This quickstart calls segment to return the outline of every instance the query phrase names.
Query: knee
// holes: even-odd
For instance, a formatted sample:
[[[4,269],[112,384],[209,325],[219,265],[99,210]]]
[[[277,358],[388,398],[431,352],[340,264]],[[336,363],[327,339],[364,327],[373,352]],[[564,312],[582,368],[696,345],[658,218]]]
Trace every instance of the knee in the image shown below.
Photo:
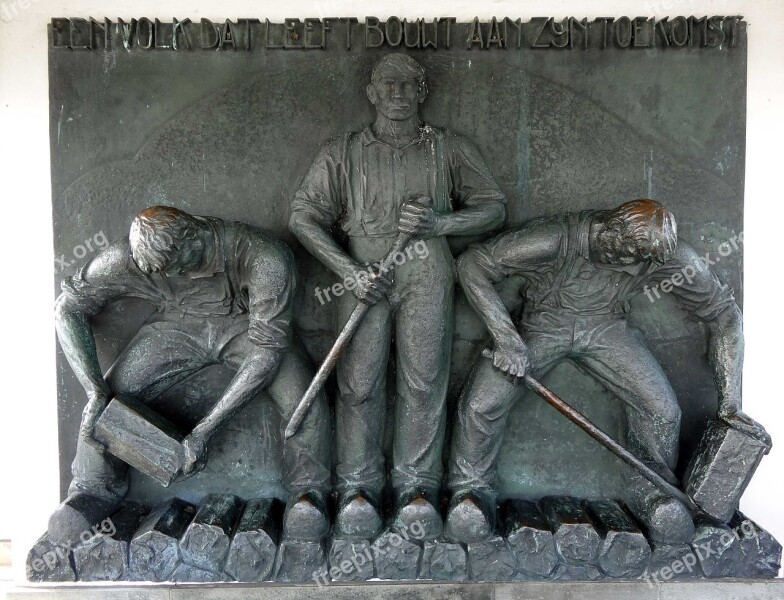
[[[464,391],[459,403],[459,418],[471,421],[481,420],[492,421],[505,417],[512,403],[512,401],[501,394],[491,394],[479,393],[468,389]]]
[[[338,403],[343,405],[352,407],[364,405],[370,401],[379,386],[371,382],[344,383],[339,383]]]

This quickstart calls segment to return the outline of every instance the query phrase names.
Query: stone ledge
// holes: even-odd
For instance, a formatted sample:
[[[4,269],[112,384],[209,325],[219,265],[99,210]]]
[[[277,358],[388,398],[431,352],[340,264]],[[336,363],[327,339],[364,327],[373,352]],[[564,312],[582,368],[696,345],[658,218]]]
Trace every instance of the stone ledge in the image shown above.
[[[95,584],[49,585],[45,584],[13,587],[6,591],[5,599],[10,600],[273,600],[357,600],[371,595],[376,600],[425,600],[447,598],[459,598],[463,600],[592,600],[717,600],[779,600],[784,597],[784,579],[762,581],[757,580],[689,581],[649,585],[642,581],[471,583],[366,582],[362,584],[345,584],[335,583],[325,586],[270,583],[248,584],[169,584],[151,585],[147,584],[110,586]]]
[[[652,583],[695,578],[774,579],[780,570],[782,547],[769,533],[738,512],[727,525],[699,514],[695,521],[695,533],[690,544],[661,544],[650,542],[623,507],[614,500],[583,501],[565,497],[546,497],[538,505],[530,501],[510,499],[502,503],[499,535],[480,543],[459,544],[447,538],[424,540],[405,532],[386,531],[374,540],[351,540],[336,538],[315,542],[279,538],[281,510],[261,515],[272,507],[269,500],[251,500],[241,514],[252,512],[249,528],[229,525],[240,515],[240,498],[228,495],[206,497],[199,512],[214,505],[232,508],[219,528],[201,522],[195,506],[175,498],[152,510],[129,503],[122,506],[107,520],[114,524],[114,533],[103,530],[73,546],[56,546],[45,533],[30,551],[27,561],[28,580],[35,583],[94,582],[228,582],[237,579],[244,583],[272,580],[281,583],[346,583],[359,580],[459,582],[574,581],[632,581],[639,576]],[[248,555],[241,536],[255,534],[265,542]],[[226,561],[234,546],[237,560]]]

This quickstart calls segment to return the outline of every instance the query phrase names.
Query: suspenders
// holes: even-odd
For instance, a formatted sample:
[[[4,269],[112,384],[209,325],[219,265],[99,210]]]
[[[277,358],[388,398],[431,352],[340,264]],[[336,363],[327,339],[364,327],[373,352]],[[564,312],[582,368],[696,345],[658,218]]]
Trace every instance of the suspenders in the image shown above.
[[[358,206],[367,195],[367,171],[366,158],[362,142],[362,132],[346,134],[343,149],[342,165],[348,165],[354,172],[347,170],[342,173],[345,180],[347,195],[346,201],[347,221],[344,228],[349,231],[358,229],[364,231],[361,215],[359,213],[362,208]],[[436,212],[442,213],[451,211],[451,203],[449,199],[449,187],[447,183],[448,174],[445,157],[445,135],[441,130],[424,125],[422,134],[426,166],[428,190],[433,200]]]
[[[568,214],[566,250],[564,257],[557,269],[554,279],[550,287],[543,295],[536,299],[534,308],[544,307],[545,306],[562,308],[560,300],[560,291],[565,281],[571,274],[576,263],[576,258],[580,250],[581,241],[580,236],[580,226],[586,219],[590,211],[585,211],[578,214],[572,213]]]

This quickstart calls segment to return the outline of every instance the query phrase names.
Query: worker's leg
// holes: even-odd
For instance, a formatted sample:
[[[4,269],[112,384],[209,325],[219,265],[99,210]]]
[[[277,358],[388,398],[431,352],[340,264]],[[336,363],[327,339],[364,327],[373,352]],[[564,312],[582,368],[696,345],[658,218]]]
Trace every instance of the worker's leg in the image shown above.
[[[522,383],[513,383],[492,365],[492,359],[479,356],[459,400],[455,428],[452,435],[448,485],[452,496],[446,529],[451,536],[466,542],[486,538],[493,532],[496,497],[496,468],[510,410],[516,400],[522,396],[525,389]],[[571,338],[571,329],[557,327],[549,331],[529,331],[524,335],[531,363],[530,372],[537,378],[543,376],[567,355]]]
[[[174,384],[187,378],[205,365],[205,352],[189,329],[170,322],[157,322],[143,326],[110,368],[105,377],[114,395],[128,395],[142,401],[150,400]],[[69,488],[69,497],[52,516],[49,523],[50,536],[66,541],[79,535],[87,526],[108,515],[125,495],[128,487],[127,465],[109,454],[92,439],[85,439],[80,435],[77,440],[76,456],[72,464],[73,479]],[[82,500],[75,500],[78,495]]]
[[[338,497],[337,529],[339,534],[370,538],[377,533],[381,525],[379,505],[385,481],[384,464],[384,429],[386,413],[386,375],[390,350],[392,317],[389,302],[384,298],[369,310],[337,365],[338,395],[336,401],[336,473]],[[354,297],[344,296],[339,304],[340,326],[344,325],[357,303]]]
[[[629,450],[676,487],[679,483],[673,472],[677,461],[681,412],[674,392],[661,367],[648,349],[640,333],[626,324],[625,320],[617,320],[587,328],[580,334],[576,362],[598,378],[608,389],[626,403],[626,443]],[[689,510],[679,500],[660,490],[635,471],[625,470],[625,485],[628,505],[647,527],[649,535],[655,540],[665,542],[687,541],[693,533],[693,525]]]
[[[674,392],[662,368],[649,351],[639,331],[627,325],[626,320],[614,320],[609,322],[592,326],[580,334],[574,360],[599,380],[626,404],[627,442],[630,450],[673,483],[678,483],[673,473],[677,459],[681,412]]]

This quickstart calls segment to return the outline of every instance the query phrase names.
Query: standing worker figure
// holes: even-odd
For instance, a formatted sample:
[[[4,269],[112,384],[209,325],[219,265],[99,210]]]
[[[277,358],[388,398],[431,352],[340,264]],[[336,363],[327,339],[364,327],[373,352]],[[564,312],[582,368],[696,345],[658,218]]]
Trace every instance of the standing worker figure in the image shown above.
[[[655,289],[660,282],[672,281],[672,295],[686,312],[706,325],[709,333],[708,352],[719,397],[719,416],[731,426],[767,442],[766,431],[741,411],[741,375],[743,356],[742,316],[730,289],[719,282],[690,246],[678,240],[674,216],[656,201],[645,199],[628,202],[614,209],[536,219],[483,244],[474,245],[458,258],[458,277],[466,295],[487,326],[494,345],[493,358],[479,357],[461,397],[451,450],[448,484],[453,495],[447,519],[447,534],[462,541],[476,541],[492,534],[495,518],[495,484],[497,460],[510,408],[526,389],[519,384],[528,370],[537,380],[566,358],[572,360],[593,376],[626,404],[627,441],[629,450],[671,484],[678,485],[673,471],[677,459],[681,411],[674,392],[660,365],[647,348],[640,332],[626,324],[624,302],[633,293]],[[687,541],[694,532],[690,510],[677,499],[659,491],[635,472],[628,484],[630,506],[645,524],[652,539],[663,542]],[[503,278],[514,275],[523,277],[524,312],[518,328],[512,321],[493,286]]]
[[[418,108],[428,94],[422,66],[405,54],[390,54],[376,63],[366,92],[377,113],[375,122],[360,132],[344,134],[324,144],[294,197],[289,229],[308,250],[343,281],[356,281],[352,294],[338,299],[341,323],[345,323],[358,300],[372,305],[337,366],[337,485],[339,500],[336,522],[339,535],[370,538],[381,530],[379,505],[385,482],[383,446],[384,437],[386,374],[392,337],[395,337],[396,398],[392,470],[391,476],[397,510],[395,526],[401,528],[419,520],[429,538],[442,532],[443,524],[437,506],[442,480],[442,451],[445,428],[445,405],[452,339],[454,278],[452,256],[445,236],[481,234],[501,227],[505,217],[505,199],[478,150],[463,137],[421,123]],[[394,279],[380,272],[369,277],[365,266],[382,260],[400,232],[426,242],[428,251],[410,255],[405,263],[395,267]],[[337,224],[348,239],[345,250],[331,234]]]

